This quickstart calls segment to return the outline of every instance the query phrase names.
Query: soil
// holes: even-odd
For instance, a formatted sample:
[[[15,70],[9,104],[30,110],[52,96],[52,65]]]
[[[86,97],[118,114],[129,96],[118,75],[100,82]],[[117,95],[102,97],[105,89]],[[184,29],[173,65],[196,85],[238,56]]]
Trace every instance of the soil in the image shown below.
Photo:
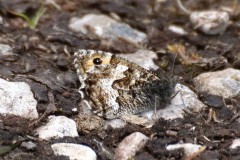
[[[220,70],[229,67],[240,69],[240,29],[239,24],[240,20],[239,13],[235,12],[230,17],[231,22],[226,31],[219,35],[212,36],[206,35],[194,29],[190,22],[189,17],[180,11],[177,7],[174,0],[159,3],[155,0],[106,0],[102,1],[96,0],[75,0],[69,1],[61,0],[55,1],[59,8],[50,3],[43,5],[48,9],[41,17],[36,29],[30,29],[26,21],[15,14],[21,12],[31,17],[42,4],[36,1],[1,0],[0,5],[0,14],[4,20],[0,27],[0,43],[10,45],[14,50],[15,56],[7,56],[0,59],[0,77],[12,81],[23,81],[30,85],[38,104],[37,108],[41,118],[36,122],[13,116],[2,117],[0,125],[0,146],[12,146],[13,141],[20,143],[13,147],[9,153],[1,156],[0,159],[68,159],[63,156],[55,156],[51,149],[51,144],[58,142],[70,142],[87,145],[94,150],[100,160],[109,159],[109,155],[102,151],[102,147],[96,142],[102,142],[109,152],[113,152],[119,142],[125,137],[134,132],[138,131],[152,138],[133,158],[137,160],[174,159],[183,159],[184,153],[183,149],[171,151],[166,150],[166,145],[173,144],[180,142],[201,144],[206,146],[205,151],[192,158],[198,160],[209,159],[230,159],[235,160],[240,159],[240,147],[233,149],[228,149],[233,140],[240,137],[240,124],[237,120],[240,110],[240,97],[232,97],[223,101],[218,97],[209,97],[202,93],[195,93],[210,107],[199,113],[186,113],[185,118],[168,121],[161,119],[151,128],[147,128],[130,124],[121,129],[107,128],[104,139],[101,132],[95,131],[87,133],[79,130],[79,138],[66,138],[48,141],[39,141],[32,137],[35,129],[45,123],[49,115],[63,115],[75,119],[79,113],[73,113],[72,109],[78,107],[81,100],[80,95],[77,91],[80,85],[73,63],[73,53],[77,48],[102,50],[116,53],[133,52],[135,48],[125,48],[120,43],[109,46],[98,38],[71,32],[68,28],[68,21],[70,17],[84,15],[90,13],[100,13],[110,15],[118,15],[124,23],[147,34],[148,40],[144,47],[158,53],[156,64],[167,72],[182,78],[179,81],[193,89],[192,78],[204,72]],[[234,1],[214,0],[185,0],[184,5],[191,10],[219,9],[225,7],[233,8]],[[205,59],[215,59],[203,65],[184,62],[179,56],[175,59],[175,54],[168,51],[168,45],[180,44],[184,46],[187,53],[193,53]],[[176,25],[185,29],[189,33],[186,35],[178,35],[168,30],[168,25]],[[36,149],[30,151],[20,146],[22,140],[26,141],[31,140],[37,145]],[[210,109],[214,110],[219,121],[208,121]],[[228,62],[221,61],[224,57]],[[231,108],[225,107],[231,104]]]

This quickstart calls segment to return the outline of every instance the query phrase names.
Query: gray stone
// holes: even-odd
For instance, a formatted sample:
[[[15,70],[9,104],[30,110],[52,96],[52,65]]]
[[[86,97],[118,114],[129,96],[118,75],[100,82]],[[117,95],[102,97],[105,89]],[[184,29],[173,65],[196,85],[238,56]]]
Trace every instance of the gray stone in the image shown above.
[[[216,11],[212,10],[214,11],[206,11],[192,12],[190,16],[190,19],[196,29],[198,29],[204,33],[210,35],[222,34],[226,29],[228,25],[229,21],[229,14],[226,12],[220,11]]]
[[[21,147],[23,147],[29,150],[33,150],[36,149],[37,145],[34,143],[30,141],[28,142],[23,142],[21,143]]]
[[[13,52],[13,50],[11,46],[4,44],[0,44],[0,59],[4,61],[14,61],[19,58],[19,56]]]
[[[70,19],[69,28],[76,32],[80,32],[84,34],[94,35],[101,38],[102,39],[107,39],[113,41],[120,39],[124,40],[135,45],[141,44],[145,42],[147,37],[145,33],[143,33],[132,28],[128,25],[117,21],[105,15],[88,14],[88,15],[83,16],[82,18],[76,17],[74,17]]]
[[[12,48],[8,45],[4,44],[0,44],[0,56],[7,55],[13,54],[12,53]]]
[[[206,92],[209,94],[221,96],[224,98],[228,98],[234,96],[235,96],[240,93],[240,70],[232,69],[233,68],[230,68],[220,71],[204,73],[194,78],[194,82],[195,88],[198,92]]]

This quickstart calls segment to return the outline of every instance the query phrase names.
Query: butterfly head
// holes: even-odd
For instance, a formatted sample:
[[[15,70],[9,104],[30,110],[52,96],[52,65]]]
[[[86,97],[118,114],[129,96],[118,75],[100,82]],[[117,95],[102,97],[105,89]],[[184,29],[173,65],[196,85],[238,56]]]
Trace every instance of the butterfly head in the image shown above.
[[[76,52],[74,56],[75,56],[74,64],[77,69],[80,68],[82,68],[84,72],[88,73],[89,72],[94,72],[92,71],[97,69],[95,68],[103,67],[109,65],[112,57],[112,54],[108,52],[105,52],[93,50],[78,50],[80,51]]]
[[[92,50],[80,50],[74,53],[74,64],[80,79],[80,80],[83,85],[83,82],[86,78],[88,74],[92,74],[101,73],[105,68],[109,67],[111,61],[112,55],[111,53],[107,52]]]

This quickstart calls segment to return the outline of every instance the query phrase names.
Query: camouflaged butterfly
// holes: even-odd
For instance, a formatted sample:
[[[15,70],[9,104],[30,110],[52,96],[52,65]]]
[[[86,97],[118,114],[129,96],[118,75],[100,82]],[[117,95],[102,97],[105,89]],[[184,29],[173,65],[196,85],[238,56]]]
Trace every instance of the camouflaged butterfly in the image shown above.
[[[128,114],[137,114],[157,108],[162,108],[169,102],[174,86],[173,80],[164,74],[158,74],[143,68],[132,62],[108,52],[92,50],[79,50],[75,55],[74,63],[81,85],[79,91],[83,99],[84,98],[94,113],[105,118],[110,119],[116,118]]]

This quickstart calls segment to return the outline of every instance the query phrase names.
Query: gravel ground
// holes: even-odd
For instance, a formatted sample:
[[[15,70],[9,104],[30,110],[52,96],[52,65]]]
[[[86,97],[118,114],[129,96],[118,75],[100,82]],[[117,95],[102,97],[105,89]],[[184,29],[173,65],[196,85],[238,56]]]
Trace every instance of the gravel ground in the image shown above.
[[[109,159],[164,160],[177,159],[192,160],[213,160],[235,160],[240,159],[240,59],[240,23],[239,12],[240,4],[235,0],[228,1],[220,0],[183,0],[183,5],[191,12],[185,12],[179,8],[175,0],[77,0],[66,1],[62,0],[29,1],[3,0],[0,3],[0,159],[52,159],[75,159],[104,160]],[[79,49],[90,49],[106,51],[123,57],[150,70],[158,68],[172,79],[176,80],[175,92],[171,98],[171,103],[158,111],[156,115],[152,113],[147,113],[140,116],[111,120],[105,119],[94,114],[84,104],[78,91],[80,84],[76,70],[73,64],[73,54]],[[34,27],[34,17],[39,14],[39,20]],[[156,116],[154,123],[149,121],[149,117]],[[202,11],[206,15],[205,19],[201,19]],[[217,18],[209,20],[214,13]],[[194,18],[200,15],[200,19],[192,20]]]

